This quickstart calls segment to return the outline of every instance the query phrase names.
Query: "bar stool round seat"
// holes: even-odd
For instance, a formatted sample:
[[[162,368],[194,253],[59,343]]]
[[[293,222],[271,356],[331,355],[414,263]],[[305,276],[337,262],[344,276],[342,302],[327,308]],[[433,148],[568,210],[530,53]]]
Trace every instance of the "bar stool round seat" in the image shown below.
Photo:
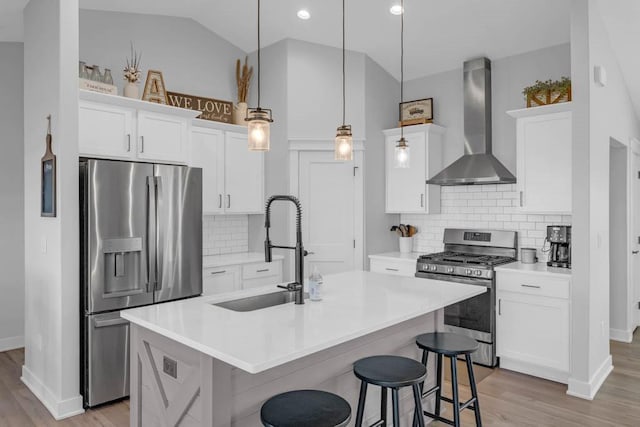
[[[410,386],[416,383],[422,382],[426,377],[426,370],[425,366],[415,360],[398,356],[384,355],[370,357],[358,360],[354,365],[354,374],[361,380],[373,385],[390,388]]]
[[[426,366],[415,360],[404,357],[389,355],[381,355],[360,359],[354,363],[354,375],[361,380],[361,385],[355,427],[361,427],[364,419],[364,411],[368,384],[381,387],[380,420],[373,425],[387,426],[387,390],[391,389],[392,399],[392,414],[394,426],[400,426],[399,397],[399,389],[405,387],[412,387],[415,407],[414,423],[420,427],[424,427],[424,420],[422,416],[422,409],[420,385],[427,378]]]
[[[478,350],[479,346],[478,342],[471,338],[458,334],[437,332],[439,333],[431,333],[423,334],[417,337],[416,343],[421,349],[447,356],[454,356],[470,354]]]
[[[351,419],[351,408],[347,401],[341,397],[331,393],[317,390],[297,390],[283,393],[272,397],[264,403],[261,409],[261,423],[267,427],[337,427],[346,426]]]

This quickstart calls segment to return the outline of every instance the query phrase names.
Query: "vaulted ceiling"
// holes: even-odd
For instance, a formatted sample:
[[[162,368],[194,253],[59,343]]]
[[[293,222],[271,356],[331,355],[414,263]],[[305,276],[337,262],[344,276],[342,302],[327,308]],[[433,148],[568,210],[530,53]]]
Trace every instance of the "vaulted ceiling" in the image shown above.
[[[460,67],[465,59],[481,55],[496,59],[545,47],[569,42],[569,26],[570,0],[405,0],[405,78],[410,79]],[[191,18],[247,52],[255,51],[257,45],[256,36],[257,0],[80,0],[80,8],[175,16]],[[336,47],[341,46],[341,0],[262,0],[262,45],[269,45],[287,37]],[[347,49],[366,53],[394,76],[399,77],[400,18],[389,13],[390,6],[400,0],[346,0]],[[0,7],[0,40],[10,38],[18,40],[21,36],[20,18],[8,16],[21,10],[27,0],[2,0]],[[297,18],[296,11],[303,7],[311,13],[311,19],[304,21]]]

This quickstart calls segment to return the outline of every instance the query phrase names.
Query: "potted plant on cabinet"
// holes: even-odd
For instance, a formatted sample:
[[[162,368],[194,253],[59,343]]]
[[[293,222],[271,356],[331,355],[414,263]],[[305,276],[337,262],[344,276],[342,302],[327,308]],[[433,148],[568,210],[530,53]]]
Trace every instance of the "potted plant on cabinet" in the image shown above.
[[[537,80],[534,84],[523,89],[523,94],[526,98],[527,108],[564,102],[568,102],[572,100],[571,81],[569,77],[563,77],[559,80],[551,80],[541,81]]]

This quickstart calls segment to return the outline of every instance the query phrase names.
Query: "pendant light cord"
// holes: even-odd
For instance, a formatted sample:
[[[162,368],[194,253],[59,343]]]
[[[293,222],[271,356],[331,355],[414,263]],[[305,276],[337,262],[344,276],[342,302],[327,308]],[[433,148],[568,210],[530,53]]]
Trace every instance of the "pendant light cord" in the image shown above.
[[[345,0],[342,0],[342,88],[343,106],[342,104],[343,110],[343,116],[342,125],[345,126],[346,118],[345,120],[346,114],[346,88],[345,81],[346,77],[345,66]]]
[[[258,76],[257,87],[258,91],[257,98],[257,106],[260,110],[261,100],[261,70],[261,53],[260,49],[261,45],[260,40],[260,6],[261,2],[258,0],[257,15],[257,40],[258,44],[257,59],[257,66]]]
[[[405,14],[404,7],[404,0],[401,0],[401,47],[400,51],[401,55],[400,54],[401,60],[401,86],[400,90],[401,94],[401,106],[404,100],[404,12]],[[402,119],[402,111],[399,107],[399,116],[400,122]],[[401,141],[403,138],[403,127],[401,124]]]

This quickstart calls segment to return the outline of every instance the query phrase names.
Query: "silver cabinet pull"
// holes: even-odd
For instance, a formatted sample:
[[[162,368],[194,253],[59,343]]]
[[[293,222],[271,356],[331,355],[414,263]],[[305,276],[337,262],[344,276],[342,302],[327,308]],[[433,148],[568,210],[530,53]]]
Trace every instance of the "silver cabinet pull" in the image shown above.
[[[260,269],[255,271],[258,273],[267,272],[270,270],[268,269]]]
[[[127,152],[130,152],[131,150],[131,134],[127,134]]]
[[[222,208],[222,194],[219,194],[219,205],[218,207],[219,209]]]
[[[230,208],[231,204],[231,196],[229,195],[227,195],[227,208]]]
[[[385,268],[385,270],[389,271],[393,271],[398,272],[399,270],[400,269],[392,268]]]
[[[144,153],[144,136],[142,136],[140,137],[141,141],[140,153]]]
[[[421,194],[421,207],[424,207],[424,194]]]
[[[521,284],[522,287],[529,288],[539,289],[542,287],[538,285]]]
[[[519,194],[519,199],[520,207],[523,207],[523,191],[520,191]]]
[[[226,270],[219,270],[221,271],[216,271],[209,273],[212,275],[214,275],[226,273]]]
[[[499,299],[498,302],[498,315],[501,315],[501,299]]]

